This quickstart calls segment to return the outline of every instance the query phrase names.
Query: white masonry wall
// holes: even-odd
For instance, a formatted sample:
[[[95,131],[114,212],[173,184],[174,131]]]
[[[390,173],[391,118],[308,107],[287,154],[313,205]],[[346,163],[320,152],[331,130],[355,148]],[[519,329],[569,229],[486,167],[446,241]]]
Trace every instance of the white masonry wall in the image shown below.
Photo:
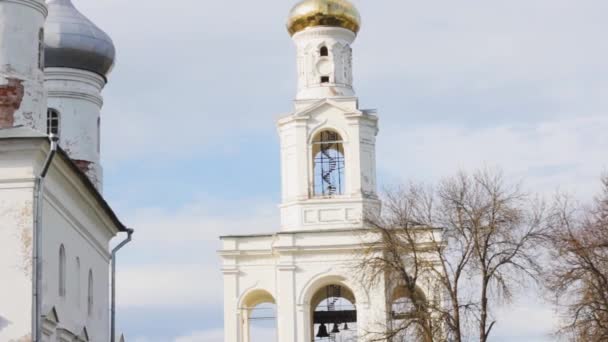
[[[0,341],[26,341],[22,338],[31,338],[32,288],[33,189],[34,187],[31,157],[32,153],[27,154],[22,146],[14,146],[10,149],[3,149],[0,161],[0,276],[2,282],[0,293]]]
[[[316,99],[332,97],[354,96],[352,64],[352,52],[351,45],[357,36],[351,31],[346,29],[334,27],[313,27],[297,33],[292,37],[297,49],[298,92],[296,98],[298,100]],[[321,56],[320,51],[323,46],[328,48],[328,56]],[[330,82],[324,83],[320,82],[323,76],[328,77]]]
[[[281,229],[290,231],[305,230],[349,228],[362,228],[364,215],[378,210],[380,204],[377,198],[375,147],[376,136],[378,132],[378,118],[374,111],[359,111],[356,98],[320,99],[314,102],[296,103],[296,112],[279,120],[277,125],[281,144],[282,201],[281,208]],[[339,133],[343,141],[345,164],[344,181],[344,194],[325,198],[316,197],[314,193],[314,176],[313,139],[320,131],[329,130]]]
[[[102,77],[92,72],[68,68],[45,68],[45,85],[48,92],[48,107],[58,111],[60,118],[59,134],[60,138],[59,144],[78,165],[82,168],[98,189],[102,189],[103,179],[103,174],[100,162],[100,152],[101,110],[103,105],[102,90],[106,83]]]
[[[69,166],[57,156],[45,181],[45,193],[43,206],[42,259],[42,314],[46,315],[54,309],[60,322],[49,335],[45,335],[43,341],[53,341],[60,334],[71,338],[81,335],[85,326],[91,341],[109,341],[109,270],[110,264],[109,241],[116,233],[115,228],[103,211]],[[32,280],[31,276],[33,219],[33,196],[34,176],[38,173],[46,155],[41,146],[47,144],[35,139],[37,143],[17,141],[0,143],[0,245],[0,277],[3,281],[0,297],[0,341],[17,341],[24,336],[29,336],[31,329]],[[66,296],[59,295],[59,252],[61,244],[66,250]],[[89,269],[93,274],[93,305],[90,315],[88,311],[88,279]]]
[[[46,98],[44,89],[43,58],[42,50],[44,21],[47,14],[46,6],[44,0],[2,0],[0,4],[0,127],[8,127],[23,125],[42,131],[46,131]]]

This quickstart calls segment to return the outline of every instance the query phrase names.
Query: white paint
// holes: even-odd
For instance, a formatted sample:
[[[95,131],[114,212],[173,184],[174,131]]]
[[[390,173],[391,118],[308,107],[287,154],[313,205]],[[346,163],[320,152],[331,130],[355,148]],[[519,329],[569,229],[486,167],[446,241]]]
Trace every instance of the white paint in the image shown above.
[[[1,0],[0,8],[0,86],[8,84],[9,79],[15,79],[21,81],[24,88],[24,96],[19,107],[14,115],[14,126],[23,125],[42,131],[46,130],[46,97],[44,89],[43,61],[41,33],[47,13],[46,3],[42,0]]]
[[[101,122],[101,109],[103,105],[103,99],[101,93],[106,83],[102,77],[92,72],[68,68],[45,68],[45,86],[48,92],[48,107],[58,110],[60,117],[60,125],[59,129],[60,139],[60,145],[72,159],[91,163],[90,169],[86,174],[97,187],[98,189],[102,189],[103,179],[102,168],[100,162],[100,130],[98,126]]]
[[[58,318],[57,326],[49,328],[48,316],[45,325],[45,337],[48,342],[54,336],[68,336],[72,342],[86,328],[91,341],[109,341],[109,335],[109,240],[117,234],[117,229],[87,188],[63,159],[56,157],[45,181],[45,194],[43,207],[42,248],[42,282],[43,314],[47,315],[54,309]],[[0,298],[0,314],[11,323],[0,332],[0,341],[9,341],[29,334],[31,327],[31,302],[32,298],[31,271],[31,240],[33,225],[33,199],[34,175],[39,172],[49,145],[43,140],[26,140],[18,141],[2,140],[0,144],[0,270],[3,282]],[[66,254],[66,294],[63,298],[59,294],[59,249],[63,243]],[[94,304],[92,315],[87,314],[87,302],[87,285],[89,269],[94,273]],[[76,261],[78,257],[80,264],[80,272]],[[79,285],[85,289],[79,292]]]
[[[281,147],[282,200],[281,211],[281,229],[291,231],[346,228],[363,228],[363,214],[379,209],[376,186],[375,147],[378,119],[375,112],[358,110],[356,98],[335,98],[333,99],[318,99],[314,101],[297,101],[294,113],[279,120],[278,125]],[[344,194],[327,198],[314,197],[313,137],[323,130],[333,130],[340,134],[344,143],[345,165]]]
[[[281,147],[282,200],[281,207],[281,232],[262,236],[230,236],[222,238],[223,246],[219,253],[223,261],[225,342],[250,342],[248,308],[264,303],[277,303],[278,342],[309,342],[313,340],[312,315],[318,302],[313,296],[330,285],[340,285],[353,293],[357,311],[357,333],[359,341],[369,340],[365,333],[382,331],[389,323],[390,304],[393,299],[393,288],[382,279],[374,284],[365,283],[360,274],[361,246],[378,240],[377,236],[365,229],[364,215],[377,212],[380,208],[376,182],[376,136],[378,132],[378,118],[375,111],[360,109],[352,87],[351,47],[355,34],[342,28],[317,27],[304,30],[293,37],[298,50],[298,92],[293,113],[281,118],[277,124]],[[313,141],[318,132],[330,130],[340,134],[344,150],[345,165],[343,194],[319,198],[314,192]],[[432,296],[432,281],[424,279],[429,288],[420,290]],[[321,56],[320,48],[327,45],[329,52],[328,57]],[[321,76],[330,76],[330,83],[321,84]]]
[[[297,33],[292,37],[297,48],[298,92],[296,97],[298,100],[317,99],[331,97],[354,96],[352,70],[352,52],[351,45],[357,36],[351,31],[346,29],[334,27],[312,27]],[[328,56],[321,56],[320,50],[323,46],[328,48]],[[330,82],[324,83],[320,82],[323,76],[328,77]]]

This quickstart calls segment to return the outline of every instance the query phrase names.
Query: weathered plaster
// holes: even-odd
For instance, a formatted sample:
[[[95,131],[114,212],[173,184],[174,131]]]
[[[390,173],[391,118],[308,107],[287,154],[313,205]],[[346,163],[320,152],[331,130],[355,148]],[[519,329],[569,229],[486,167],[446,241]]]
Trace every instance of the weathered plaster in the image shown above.
[[[6,85],[0,85],[0,128],[4,128],[13,127],[15,120],[15,112],[20,108],[24,95],[24,88],[22,80],[14,78],[8,78]]]

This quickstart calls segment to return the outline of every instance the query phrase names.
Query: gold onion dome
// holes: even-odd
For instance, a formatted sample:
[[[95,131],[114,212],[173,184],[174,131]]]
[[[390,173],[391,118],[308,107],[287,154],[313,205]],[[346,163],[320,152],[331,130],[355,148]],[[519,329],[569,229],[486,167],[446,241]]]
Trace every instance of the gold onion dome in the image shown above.
[[[361,21],[360,14],[354,5],[346,0],[302,0],[293,7],[289,15],[287,26],[289,32],[292,36],[297,33],[311,27],[323,26],[338,27],[350,30],[356,34],[360,30]]]

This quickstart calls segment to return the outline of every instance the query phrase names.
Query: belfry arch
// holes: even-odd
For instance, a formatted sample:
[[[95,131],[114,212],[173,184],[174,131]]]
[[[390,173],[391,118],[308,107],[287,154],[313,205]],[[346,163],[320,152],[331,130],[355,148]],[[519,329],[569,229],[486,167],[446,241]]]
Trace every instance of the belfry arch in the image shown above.
[[[257,289],[249,292],[243,296],[239,306],[241,321],[241,328],[240,326],[241,336],[239,342],[272,342],[277,340],[276,313],[276,301],[272,294],[265,290]],[[274,340],[267,340],[263,341],[252,335],[252,331],[257,327],[263,327],[269,330],[274,330]],[[271,331],[269,334],[273,334]]]

